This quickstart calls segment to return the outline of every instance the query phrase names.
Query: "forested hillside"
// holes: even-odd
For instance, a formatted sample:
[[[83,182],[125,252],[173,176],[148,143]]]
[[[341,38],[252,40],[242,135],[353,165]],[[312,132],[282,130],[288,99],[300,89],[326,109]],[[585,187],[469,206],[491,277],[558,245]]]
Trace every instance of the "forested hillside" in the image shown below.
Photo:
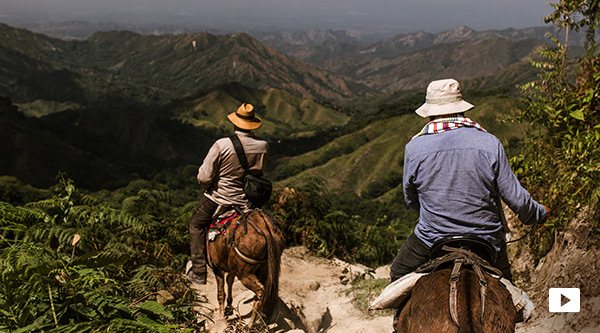
[[[320,103],[314,100],[299,98],[285,91],[273,89],[264,90],[252,88],[236,83],[230,83],[192,94],[174,102],[166,107],[172,115],[183,123],[188,123],[200,128],[206,128],[223,131],[229,130],[231,126],[226,116],[245,102],[252,104],[263,121],[260,132],[264,135],[278,139],[299,136],[309,135],[315,131],[346,124],[350,118],[349,112],[340,107],[330,104]]]

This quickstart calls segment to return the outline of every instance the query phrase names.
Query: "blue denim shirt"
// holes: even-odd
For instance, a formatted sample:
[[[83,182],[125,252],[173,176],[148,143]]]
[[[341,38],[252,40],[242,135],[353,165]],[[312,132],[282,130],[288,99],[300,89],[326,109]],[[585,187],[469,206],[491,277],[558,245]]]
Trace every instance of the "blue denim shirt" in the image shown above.
[[[501,142],[492,134],[469,127],[463,127],[458,129],[416,137],[406,145],[404,161],[403,190],[406,204],[420,213],[419,221],[414,231],[415,235],[429,247],[437,240],[445,236],[455,234],[468,234],[478,236],[490,242],[498,251],[504,234],[500,218],[500,209],[495,198],[499,195],[502,199],[517,215],[524,224],[533,224],[545,217],[546,212],[544,207],[532,199],[530,195],[521,185],[511,169]]]

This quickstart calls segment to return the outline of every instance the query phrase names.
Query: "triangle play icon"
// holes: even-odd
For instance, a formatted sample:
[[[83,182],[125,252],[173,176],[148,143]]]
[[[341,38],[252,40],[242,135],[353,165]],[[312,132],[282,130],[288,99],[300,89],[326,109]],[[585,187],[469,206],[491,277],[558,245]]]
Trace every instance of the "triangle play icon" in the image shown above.
[[[550,288],[548,296],[549,296],[549,312],[580,312],[580,290],[577,288]]]

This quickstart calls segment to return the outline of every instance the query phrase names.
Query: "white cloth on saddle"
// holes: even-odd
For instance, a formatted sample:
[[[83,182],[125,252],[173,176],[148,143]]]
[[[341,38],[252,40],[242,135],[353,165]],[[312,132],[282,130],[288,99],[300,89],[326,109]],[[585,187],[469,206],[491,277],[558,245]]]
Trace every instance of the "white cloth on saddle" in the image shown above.
[[[398,308],[405,298],[410,295],[412,289],[419,278],[428,274],[426,273],[419,273],[413,272],[405,275],[387,286],[375,300],[369,305],[369,310],[373,310],[389,308]]]
[[[369,310],[375,310],[389,308],[395,309],[401,305],[405,298],[409,296],[414,286],[419,279],[430,273],[420,273],[412,272],[389,284],[373,302],[369,305]],[[526,321],[530,316],[534,308],[534,305],[531,301],[526,293],[512,284],[509,280],[502,278],[500,281],[511,294],[512,300],[518,315],[521,316],[522,321]]]
[[[517,315],[520,316],[522,321],[526,321],[530,316],[535,307],[534,305],[525,292],[512,284],[510,281],[504,278],[501,278],[500,281],[507,289],[510,293],[512,298],[513,303],[517,312]]]

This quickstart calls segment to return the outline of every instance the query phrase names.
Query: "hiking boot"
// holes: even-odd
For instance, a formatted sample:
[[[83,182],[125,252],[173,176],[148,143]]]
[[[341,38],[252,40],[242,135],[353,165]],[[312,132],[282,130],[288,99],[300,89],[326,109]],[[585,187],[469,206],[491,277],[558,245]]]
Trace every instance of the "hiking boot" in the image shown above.
[[[189,261],[188,261],[186,265],[185,275],[186,279],[192,283],[194,283],[200,285],[206,285],[207,283],[207,275],[206,271],[202,274],[195,273],[192,269],[192,264],[191,260]]]
[[[190,270],[186,275],[187,280],[194,284],[202,285],[206,285],[207,283],[207,275],[205,271],[204,274],[197,274],[194,272]]]

